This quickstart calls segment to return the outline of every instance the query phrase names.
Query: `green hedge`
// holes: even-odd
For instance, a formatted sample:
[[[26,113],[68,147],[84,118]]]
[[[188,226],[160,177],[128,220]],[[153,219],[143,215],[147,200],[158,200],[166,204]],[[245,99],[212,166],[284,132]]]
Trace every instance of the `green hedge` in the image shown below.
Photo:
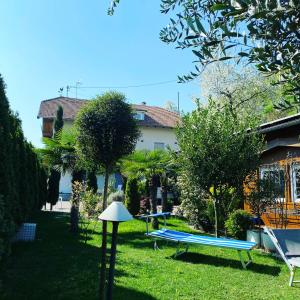
[[[46,200],[47,190],[47,177],[44,169],[41,165],[32,145],[26,141],[24,137],[19,117],[10,110],[9,104],[5,92],[5,86],[2,78],[0,75],[0,263],[2,258],[10,252],[10,242],[18,227],[21,223],[29,220],[32,212],[42,207]]]

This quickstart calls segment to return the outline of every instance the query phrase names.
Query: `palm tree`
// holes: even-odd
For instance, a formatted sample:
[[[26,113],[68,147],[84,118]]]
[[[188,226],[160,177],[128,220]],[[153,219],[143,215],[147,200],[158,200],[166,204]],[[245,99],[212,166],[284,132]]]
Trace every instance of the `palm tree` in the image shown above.
[[[141,178],[146,178],[149,185],[150,196],[151,210],[152,213],[157,213],[157,188],[159,185],[161,175],[166,173],[167,166],[170,162],[170,156],[168,152],[163,150],[155,150],[151,151],[147,150],[140,150],[136,151],[121,162],[121,172],[127,176],[133,175],[137,176]],[[158,228],[158,224],[157,219],[154,218],[152,224],[153,228],[156,229]]]
[[[42,148],[37,150],[38,154],[42,157],[42,161],[44,165],[48,168],[64,174],[68,171],[72,171],[72,182],[77,181],[82,181],[83,179],[84,173],[79,165],[79,159],[76,153],[75,145],[76,141],[75,134],[75,130],[72,128],[65,129],[65,128],[56,133],[52,138],[43,138],[44,149]],[[71,232],[76,233],[78,230],[78,217],[79,205],[76,201],[72,201],[71,208],[71,216],[70,214],[71,222]]]
[[[44,145],[44,148],[37,149],[37,153],[42,157],[43,164],[47,167],[58,171],[64,173],[69,170],[72,170],[75,166],[76,162],[75,141],[75,135],[73,127],[68,129],[63,129],[58,132],[51,138],[43,137],[42,141]]]

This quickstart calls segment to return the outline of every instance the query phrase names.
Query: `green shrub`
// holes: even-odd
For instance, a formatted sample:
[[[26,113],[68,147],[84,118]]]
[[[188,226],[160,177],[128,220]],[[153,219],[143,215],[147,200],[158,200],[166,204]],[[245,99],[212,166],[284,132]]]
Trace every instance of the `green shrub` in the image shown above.
[[[140,209],[140,195],[139,191],[138,182],[137,178],[128,178],[125,191],[125,204],[127,208],[132,215],[136,215],[139,213]]]
[[[182,211],[182,215],[188,219],[189,224],[193,226],[198,229],[206,231],[210,231],[212,228],[208,215],[209,215],[207,196],[198,186],[193,183],[189,174],[183,173],[178,177],[178,185],[180,193],[180,203],[181,201],[180,210]]]
[[[101,205],[100,196],[97,194],[92,191],[94,190],[87,190],[83,192],[82,191],[80,202],[80,214],[84,216],[85,218],[90,219],[97,219],[101,212]]]
[[[241,209],[240,209],[231,213],[228,219],[225,223],[225,227],[226,227],[228,233],[234,237],[241,240],[245,240],[246,238],[246,234],[247,230],[251,228],[252,222],[251,220],[252,216],[251,214]]]

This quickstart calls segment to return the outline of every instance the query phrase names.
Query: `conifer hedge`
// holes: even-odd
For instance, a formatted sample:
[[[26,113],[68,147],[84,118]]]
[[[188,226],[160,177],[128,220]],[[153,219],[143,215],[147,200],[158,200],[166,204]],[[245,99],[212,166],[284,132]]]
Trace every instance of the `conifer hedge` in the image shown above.
[[[19,117],[11,111],[7,97],[5,93],[5,84],[0,74],[0,262],[5,255],[9,254],[10,250],[10,242],[18,227],[21,223],[27,221],[34,210],[41,209],[46,200],[47,190],[47,175],[38,158],[31,144],[27,142],[24,137]]]

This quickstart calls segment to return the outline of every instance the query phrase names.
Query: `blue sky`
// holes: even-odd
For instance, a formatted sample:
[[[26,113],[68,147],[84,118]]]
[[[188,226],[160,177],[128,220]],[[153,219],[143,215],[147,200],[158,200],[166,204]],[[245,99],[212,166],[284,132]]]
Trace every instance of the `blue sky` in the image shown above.
[[[0,71],[7,85],[7,93],[12,109],[18,112],[22,120],[25,136],[37,146],[41,146],[41,121],[36,118],[41,100],[57,97],[59,88],[68,85],[75,85],[75,81],[80,81],[83,86],[121,86],[146,84],[165,81],[176,80],[178,75],[185,74],[193,68],[192,62],[194,58],[189,51],[176,50],[174,45],[166,45],[159,40],[159,30],[168,23],[169,17],[160,13],[159,8],[160,0],[123,0],[112,18],[106,15],[110,0],[2,0],[0,4],[0,35],[1,39],[0,56]],[[194,106],[192,98],[200,95],[200,89],[198,81],[187,84],[172,83],[161,85],[136,88],[117,89],[126,94],[129,102],[138,103],[145,101],[150,105],[163,106],[167,100],[177,102],[177,92],[180,92],[180,101],[181,109],[188,111],[192,110]],[[90,98],[105,91],[105,89],[79,89],[77,98]],[[75,90],[71,89],[69,96],[75,97]]]

